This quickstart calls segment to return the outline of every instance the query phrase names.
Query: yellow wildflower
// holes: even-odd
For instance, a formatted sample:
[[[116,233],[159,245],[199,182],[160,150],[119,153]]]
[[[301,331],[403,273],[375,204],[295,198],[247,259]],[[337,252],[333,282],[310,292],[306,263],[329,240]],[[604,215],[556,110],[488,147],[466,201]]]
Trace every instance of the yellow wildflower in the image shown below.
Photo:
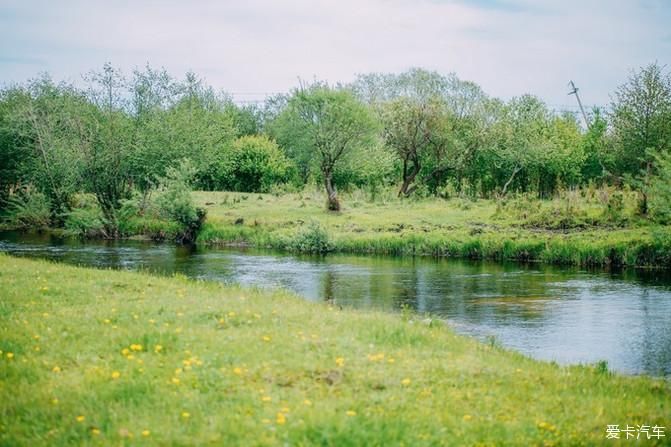
[[[85,421],[85,416],[81,415],[80,415],[76,417],[76,420],[81,423]]]
[[[96,428],[92,428],[91,431],[92,435],[100,435],[100,430]]]
[[[243,372],[242,368],[236,367],[233,369],[233,373],[237,375],[241,375]]]
[[[228,314],[229,317],[235,317],[236,315],[237,314],[233,311],[230,311]]]
[[[190,413],[185,411],[181,413],[181,416],[186,419],[190,418]]]
[[[305,399],[303,403],[307,406],[311,406],[312,404],[312,403],[309,399]]]
[[[280,412],[277,413],[276,421],[278,425],[282,425],[286,423],[286,418],[284,414]]]
[[[356,411],[351,410],[347,410],[346,413],[346,415],[352,417],[357,415]]]
[[[61,368],[58,366],[54,366],[52,369],[52,370],[54,373],[58,373],[61,372]]]
[[[180,381],[177,377],[173,377],[171,380],[173,384],[179,384],[180,382]]]
[[[157,353],[161,352],[163,348],[162,345],[158,344],[156,346],[155,344],[154,351]]]
[[[266,335],[265,335],[262,337],[263,341],[268,342],[272,341],[271,340],[271,337]]]
[[[10,359],[14,358],[14,353],[10,352],[7,352],[6,355],[7,358]]]
[[[464,421],[468,421],[472,420],[472,416],[468,414],[466,414],[463,417],[463,419]]]
[[[410,385],[411,381],[409,378],[405,378],[401,381],[402,385],[406,386]]]
[[[337,357],[335,360],[336,363],[338,367],[340,367],[344,366],[345,360],[343,357]]]
[[[118,371],[113,371],[111,375],[112,379],[118,379],[120,376],[120,372]]]
[[[272,400],[271,396],[263,396],[261,400],[264,402],[270,402]]]
[[[151,434],[149,430],[144,430],[140,433],[142,433],[142,436],[147,437],[151,435],[149,434]]]
[[[121,352],[122,352],[122,355],[126,356],[130,354],[130,350],[128,348],[124,348]]]

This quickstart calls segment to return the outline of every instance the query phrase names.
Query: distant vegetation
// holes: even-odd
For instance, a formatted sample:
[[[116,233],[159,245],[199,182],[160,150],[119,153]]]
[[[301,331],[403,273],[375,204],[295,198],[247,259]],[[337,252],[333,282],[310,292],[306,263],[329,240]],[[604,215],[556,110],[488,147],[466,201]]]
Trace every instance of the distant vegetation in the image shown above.
[[[164,71],[147,67],[125,76],[109,64],[85,76],[86,88],[54,83],[47,75],[0,90],[0,207],[5,227],[24,228],[49,227],[92,236],[115,238],[140,233],[192,241],[206,219],[204,208],[197,209],[188,190],[264,192],[298,192],[311,185],[322,185],[328,210],[337,211],[342,207],[342,192],[360,190],[372,198],[393,188],[399,197],[412,200],[427,198],[495,199],[501,202],[532,200],[554,199],[575,190],[610,190],[605,202],[612,221],[622,215],[627,197],[634,193],[634,218],[665,225],[671,220],[671,76],[656,63],[634,72],[614,93],[609,107],[590,111],[588,125],[582,125],[573,114],[555,114],[537,96],[525,95],[505,101],[487,96],[476,83],[416,68],[402,74],[366,74],[347,85],[330,86],[319,81],[271,98],[261,105],[239,107],[224,92],[217,92],[191,72],[179,81]],[[581,220],[568,209],[566,217],[535,215],[537,226],[570,225],[557,219]]]

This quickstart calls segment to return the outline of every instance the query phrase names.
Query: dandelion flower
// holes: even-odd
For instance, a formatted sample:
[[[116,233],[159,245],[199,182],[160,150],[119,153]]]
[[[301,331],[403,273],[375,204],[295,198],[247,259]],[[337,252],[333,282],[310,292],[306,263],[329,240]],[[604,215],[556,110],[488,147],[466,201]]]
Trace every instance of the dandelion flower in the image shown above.
[[[335,361],[338,367],[340,367],[344,366],[345,360],[343,357],[337,357]]]
[[[157,353],[161,352],[163,348],[162,345],[158,344],[156,346],[155,344],[154,351]]]
[[[14,353],[10,352],[7,352],[6,355],[7,358],[10,359],[14,358]]]
[[[271,396],[263,396],[261,400],[264,402],[270,402],[272,400]]]
[[[80,415],[76,417],[77,422],[81,422],[80,423],[85,421],[85,416],[81,415]]]
[[[112,379],[118,379],[120,376],[120,372],[118,371],[113,371],[111,375]]]
[[[151,432],[148,430],[144,430],[141,432],[142,436],[146,437],[150,436]]]
[[[171,380],[173,384],[178,384],[180,383],[180,379],[176,378],[178,377],[173,377]]]
[[[191,418],[190,417],[190,413],[185,411],[181,413],[181,416],[185,419]]]
[[[125,348],[121,351],[122,355],[126,356],[130,354],[130,350],[127,348]]]
[[[262,337],[263,341],[268,342],[270,342],[271,341],[271,337],[270,337],[266,335],[265,335]]]
[[[463,419],[464,421],[468,421],[472,420],[472,416],[470,414],[466,414],[463,417]]]
[[[409,378],[405,378],[401,381],[402,385],[406,386],[410,385],[411,381]]]
[[[302,402],[307,406],[311,406],[312,404],[312,402],[308,399],[306,399]]]
[[[100,435],[100,430],[96,428],[92,428],[91,431],[92,435],[96,435],[94,436]]]
[[[356,411],[351,410],[347,410],[346,413],[346,415],[352,417],[357,415]]]
[[[233,369],[233,373],[237,375],[241,375],[243,372],[242,368],[236,367]]]
[[[276,421],[278,425],[284,425],[286,422],[286,418],[284,414],[280,412],[277,413]]]
[[[54,373],[58,373],[61,372],[61,368],[58,366],[54,366],[52,369],[52,370]]]

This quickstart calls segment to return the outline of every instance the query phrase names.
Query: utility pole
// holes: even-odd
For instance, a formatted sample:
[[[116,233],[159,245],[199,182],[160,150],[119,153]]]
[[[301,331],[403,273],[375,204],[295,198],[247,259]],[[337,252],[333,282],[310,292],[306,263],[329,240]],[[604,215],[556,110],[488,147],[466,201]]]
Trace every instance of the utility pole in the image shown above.
[[[590,123],[583,107],[582,103],[578,94],[578,90],[579,90],[575,85],[573,81],[571,80],[568,85],[572,88],[571,92],[568,93],[568,95],[572,95],[573,94],[575,95],[580,109],[586,125],[589,130],[590,124]]]

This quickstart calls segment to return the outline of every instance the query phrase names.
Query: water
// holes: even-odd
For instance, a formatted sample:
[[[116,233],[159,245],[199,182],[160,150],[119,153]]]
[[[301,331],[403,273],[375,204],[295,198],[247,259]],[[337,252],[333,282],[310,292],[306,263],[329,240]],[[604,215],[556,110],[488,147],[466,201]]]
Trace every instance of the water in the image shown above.
[[[457,331],[484,339],[492,336],[503,345],[539,359],[552,360],[562,364],[593,363],[606,359],[610,368],[628,374],[671,375],[671,274],[667,271],[628,270],[613,272],[510,263],[471,262],[435,259],[332,255],[326,257],[289,255],[255,250],[210,249],[128,241],[112,242],[85,242],[59,239],[48,235],[27,235],[10,232],[0,233],[0,250],[24,257],[46,258],[80,265],[129,269],[143,269],[166,274],[177,272],[196,278],[264,287],[285,287],[312,301],[328,301],[336,305],[394,311],[406,307],[447,319]]]

